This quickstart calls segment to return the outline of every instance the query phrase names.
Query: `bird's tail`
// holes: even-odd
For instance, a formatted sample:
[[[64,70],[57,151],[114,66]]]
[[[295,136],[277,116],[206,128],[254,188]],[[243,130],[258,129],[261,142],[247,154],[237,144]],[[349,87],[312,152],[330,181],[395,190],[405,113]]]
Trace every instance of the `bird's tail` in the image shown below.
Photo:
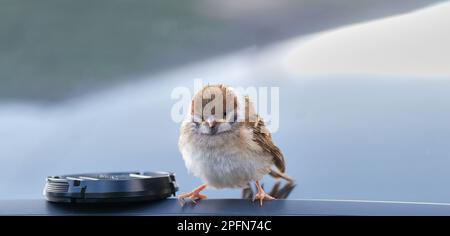
[[[287,181],[292,184],[293,182],[294,184],[294,180],[286,174],[276,170],[272,169],[271,169],[269,173],[269,175],[277,179],[280,178],[281,178]]]

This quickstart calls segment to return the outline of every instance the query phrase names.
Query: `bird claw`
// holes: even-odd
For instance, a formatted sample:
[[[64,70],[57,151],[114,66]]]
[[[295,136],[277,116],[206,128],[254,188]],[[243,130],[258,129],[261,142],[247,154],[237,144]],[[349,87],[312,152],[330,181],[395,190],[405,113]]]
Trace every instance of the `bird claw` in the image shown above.
[[[180,206],[184,206],[185,202],[186,201],[182,198],[178,197],[178,204],[179,202]]]
[[[255,200],[259,200],[260,204],[261,207],[263,205],[263,201],[266,200],[273,200],[276,199],[263,191],[262,192],[258,192],[254,197],[252,201],[254,202]]]
[[[186,203],[185,199],[187,198],[191,200],[194,204],[198,204],[198,202],[197,200],[205,199],[208,197],[205,195],[199,193],[201,192],[194,191],[193,192],[182,194],[178,196],[178,200],[181,206],[184,206],[185,202]]]

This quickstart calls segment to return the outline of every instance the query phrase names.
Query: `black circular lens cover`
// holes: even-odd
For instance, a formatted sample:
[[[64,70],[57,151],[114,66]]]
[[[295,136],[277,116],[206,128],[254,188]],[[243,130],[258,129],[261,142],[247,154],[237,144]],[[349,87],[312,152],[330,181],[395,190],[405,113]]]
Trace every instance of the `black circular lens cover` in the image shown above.
[[[47,200],[51,202],[65,202],[78,203],[101,202],[122,202],[139,201],[163,199],[175,194],[178,189],[175,179],[175,174],[172,172],[119,172],[115,173],[101,173],[79,174],[55,176],[50,176],[46,178],[46,184],[44,190],[44,195]]]

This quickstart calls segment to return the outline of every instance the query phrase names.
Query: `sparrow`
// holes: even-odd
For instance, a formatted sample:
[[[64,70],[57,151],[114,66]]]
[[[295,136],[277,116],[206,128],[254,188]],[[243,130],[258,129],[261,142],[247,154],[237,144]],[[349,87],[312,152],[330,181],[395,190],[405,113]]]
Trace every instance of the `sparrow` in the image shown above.
[[[181,194],[177,197],[183,206],[186,198],[191,199],[195,204],[197,199],[204,199],[208,197],[200,192],[209,186],[217,189],[228,188],[246,188],[250,182],[255,182],[257,190],[253,200],[259,200],[261,207],[264,200],[273,200],[274,198],[265,192],[260,182],[263,177],[268,174],[275,178],[281,178],[293,183],[292,179],[285,174],[285,161],[281,150],[273,143],[271,135],[261,117],[256,113],[252,102],[248,96],[242,96],[229,86],[221,85],[207,85],[194,95],[190,108],[190,113],[182,123],[179,138],[179,149],[189,172],[203,180],[204,184],[190,192]]]

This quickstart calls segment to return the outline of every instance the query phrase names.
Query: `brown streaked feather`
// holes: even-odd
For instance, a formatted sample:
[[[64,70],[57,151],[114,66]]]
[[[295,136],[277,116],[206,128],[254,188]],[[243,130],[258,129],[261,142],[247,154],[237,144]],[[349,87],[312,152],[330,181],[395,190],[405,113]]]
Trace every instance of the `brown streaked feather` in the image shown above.
[[[258,143],[260,147],[262,147],[264,151],[270,154],[273,158],[274,165],[278,168],[281,173],[285,173],[285,161],[283,155],[281,151],[277,146],[273,144],[271,135],[270,133],[265,126],[264,122],[259,116],[256,122],[249,122],[253,127],[253,140],[257,143]]]
[[[291,183],[294,183],[294,180],[290,177],[284,173],[279,172],[278,170],[270,169],[269,175],[277,179],[280,178],[285,180]]]

